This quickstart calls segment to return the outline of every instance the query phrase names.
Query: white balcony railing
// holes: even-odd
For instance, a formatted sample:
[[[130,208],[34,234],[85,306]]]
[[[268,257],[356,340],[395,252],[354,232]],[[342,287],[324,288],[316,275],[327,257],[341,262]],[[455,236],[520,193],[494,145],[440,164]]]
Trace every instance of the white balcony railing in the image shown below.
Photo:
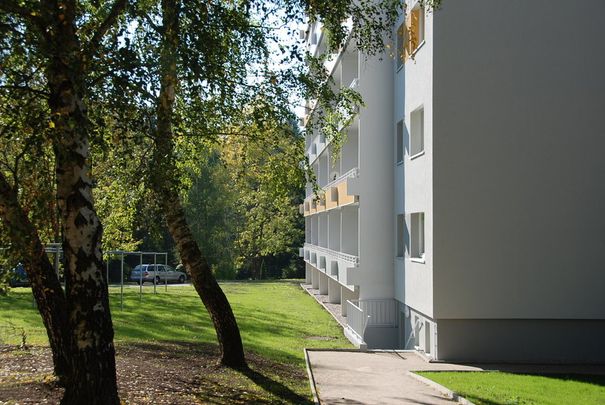
[[[313,254],[317,255],[317,253],[323,253],[331,256],[337,259],[345,261],[355,265],[359,264],[358,263],[358,257],[354,255],[349,254],[333,250],[323,247],[307,243],[305,243],[304,246],[305,251],[311,252],[311,257],[313,257]]]
[[[359,80],[358,78],[354,78],[350,84],[349,87],[350,89],[355,90],[357,89],[359,84]]]
[[[347,300],[346,304],[347,306],[347,327],[359,338],[360,342],[364,342],[364,338],[365,330],[368,324],[370,317],[366,315],[363,309],[356,305],[357,301]]]
[[[369,299],[367,300],[358,300],[353,302],[369,317],[368,325],[379,327],[396,327],[398,323],[397,315],[398,313],[398,307],[397,302],[393,299]]]
[[[355,178],[359,177],[359,168],[355,167],[346,172],[335,179],[329,182],[323,189],[327,191],[329,188],[334,186],[339,183],[343,180],[350,177],[351,178]]]

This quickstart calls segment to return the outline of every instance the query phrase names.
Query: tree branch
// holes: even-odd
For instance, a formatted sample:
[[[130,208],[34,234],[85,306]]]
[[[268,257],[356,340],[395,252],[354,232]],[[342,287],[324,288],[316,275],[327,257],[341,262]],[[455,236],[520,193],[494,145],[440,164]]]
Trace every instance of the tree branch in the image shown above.
[[[0,10],[4,11],[4,12],[18,15],[26,19],[34,20],[34,19],[38,18],[36,13],[33,12],[29,9],[19,4],[15,1],[7,0],[3,0],[0,4]]]
[[[44,36],[45,32],[45,25],[43,20],[40,14],[37,10],[33,10],[20,4],[20,2],[13,0],[2,0],[0,3],[0,10],[6,13],[13,14],[19,16],[28,21],[32,22],[40,31]]]
[[[97,51],[100,44],[103,38],[107,32],[115,23],[120,15],[124,10],[128,4],[128,0],[115,0],[111,8],[109,13],[101,24],[98,28],[89,42],[86,48],[90,57]]]
[[[0,85],[0,89],[16,90],[28,92],[42,96],[46,97],[50,94],[49,93],[45,91],[34,89],[28,86],[10,85]]]

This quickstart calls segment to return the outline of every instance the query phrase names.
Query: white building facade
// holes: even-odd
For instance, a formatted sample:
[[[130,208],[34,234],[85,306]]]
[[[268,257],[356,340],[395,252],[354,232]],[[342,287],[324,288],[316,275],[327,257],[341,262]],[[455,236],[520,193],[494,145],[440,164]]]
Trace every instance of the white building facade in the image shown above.
[[[307,153],[323,192],[317,200],[310,186],[302,210],[306,220],[306,244],[300,251],[306,262],[306,282],[340,306],[347,323],[345,334],[358,347],[414,349],[440,361],[605,362],[605,269],[605,189],[602,185],[605,174],[605,74],[605,54],[603,50],[605,2],[597,0],[581,0],[576,7],[562,1],[444,0],[441,8],[427,13],[416,0],[408,0],[405,13],[393,30],[394,54],[369,59],[349,47],[331,60],[330,70],[338,86],[356,86],[365,102],[348,128],[346,142],[336,158],[320,132],[307,133]],[[319,23],[307,31],[310,51],[325,52]]]

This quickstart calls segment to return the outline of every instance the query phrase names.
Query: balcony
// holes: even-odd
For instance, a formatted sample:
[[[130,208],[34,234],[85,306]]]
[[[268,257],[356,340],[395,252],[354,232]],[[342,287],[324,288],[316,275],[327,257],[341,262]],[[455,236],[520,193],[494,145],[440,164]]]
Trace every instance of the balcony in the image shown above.
[[[358,177],[358,168],[353,168],[338,178],[330,182],[322,189],[320,197],[318,198],[314,195],[309,197],[305,200],[303,212],[305,217],[317,213],[357,203],[358,201],[358,195],[353,194],[349,194],[350,190],[349,181]]]
[[[341,284],[351,286],[355,285],[355,276],[358,269],[359,258],[357,256],[315,245],[309,243],[305,243],[303,249],[303,256],[305,261]]]
[[[347,324],[345,330],[345,334],[349,340],[357,346],[361,348],[366,346],[364,339],[365,332],[370,316],[365,313],[358,305],[358,300],[347,300],[346,302]]]
[[[305,260],[307,260],[307,252],[309,252],[311,257],[317,256],[319,254],[330,256],[335,259],[337,259],[348,263],[348,264],[356,266],[358,263],[358,258],[357,256],[333,250],[319,246],[308,243],[304,243],[305,256]],[[312,260],[310,264],[315,264]]]
[[[359,346],[365,345],[367,331],[372,329],[381,328],[382,333],[393,333],[398,326],[398,303],[393,299],[369,299],[367,300],[349,300],[346,302],[347,308],[347,328],[345,333],[350,340]]]
[[[307,153],[310,165],[313,165],[318,158],[322,155],[326,148],[329,144],[329,142],[326,142],[325,136],[322,134],[318,134],[314,139],[314,141],[308,149]]]

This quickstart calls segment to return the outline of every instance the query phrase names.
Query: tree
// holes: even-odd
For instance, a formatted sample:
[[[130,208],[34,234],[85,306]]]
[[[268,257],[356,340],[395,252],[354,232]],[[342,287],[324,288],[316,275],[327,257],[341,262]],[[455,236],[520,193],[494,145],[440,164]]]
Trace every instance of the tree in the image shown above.
[[[393,24],[399,2],[387,1],[380,3],[391,7],[386,10],[368,1],[353,6],[347,1],[338,1],[336,7],[302,1],[209,3],[193,1],[184,5],[180,0],[162,0],[160,6],[138,7],[137,12],[138,19],[133,37],[142,68],[136,81],[145,83],[140,94],[142,110],[153,101],[156,107],[152,128],[154,151],[153,164],[149,173],[150,184],[155,191],[183,264],[191,274],[193,282],[214,323],[221,351],[221,363],[237,367],[246,365],[238,326],[229,304],[213,275],[207,259],[196,242],[181,202],[182,174],[179,159],[180,148],[195,138],[215,140],[223,136],[225,128],[257,125],[257,134],[263,134],[267,127],[280,123],[282,129],[292,122],[291,91],[321,98],[338,109],[353,103],[343,104],[354,92],[334,93],[319,61],[313,65],[319,68],[310,75],[302,75],[290,69],[276,69],[269,63],[270,43],[276,44],[278,39],[271,22],[279,11],[287,21],[299,21],[305,11],[325,19],[334,29],[333,43],[342,46],[346,38],[337,33],[343,31],[342,22],[352,14],[358,25],[354,33],[355,38],[367,39],[368,49],[375,49],[382,40],[382,31],[377,35],[374,29],[379,25]],[[281,47],[284,62],[302,58],[299,50],[288,51]],[[373,20],[380,18],[380,24]]]
[[[22,190],[33,188],[17,179],[11,183],[2,171],[0,214],[14,246],[33,259],[27,269],[42,295],[36,295],[54,351],[65,356],[68,382],[63,403],[117,403],[113,332],[102,259],[102,228],[93,198],[95,172],[90,172],[91,148],[107,133],[101,130],[108,121],[122,135],[132,131],[137,139],[151,138],[153,146],[152,163],[146,168],[185,266],[190,270],[196,288],[216,327],[224,365],[239,366],[246,364],[236,320],[188,226],[181,201],[182,176],[178,153],[196,137],[215,141],[226,127],[256,126],[258,135],[277,122],[283,129],[291,122],[290,97],[292,90],[307,98],[322,98],[326,110],[342,107],[351,94],[333,92],[320,62],[312,63],[315,68],[308,76],[288,69],[277,69],[269,61],[270,47],[279,39],[274,30],[276,11],[289,21],[300,21],[303,11],[315,18],[323,18],[332,35],[330,40],[336,48],[344,44],[347,34],[342,22],[351,15],[356,26],[352,34],[361,50],[373,51],[383,45],[382,28],[391,26],[399,5],[397,1],[325,2],[290,1],[276,2],[189,2],[185,8],[180,0],[142,1],[133,4],[134,20],[117,24],[128,3],[124,0],[108,3],[68,0],[56,1],[6,0],[0,3],[3,69],[0,84],[44,99],[34,134],[26,138],[40,141],[26,149],[34,158],[52,150],[54,195],[56,199],[56,219],[65,254],[66,293],[61,292],[55,275],[48,270],[48,259],[42,250],[41,231],[26,208]],[[285,63],[293,58],[302,59],[300,51],[282,51]],[[117,222],[131,223],[132,211],[127,209]],[[135,243],[115,227],[123,243]],[[27,124],[16,128],[30,134]],[[9,116],[20,117],[17,108]],[[115,203],[106,199],[105,208]],[[103,118],[106,107],[109,118]]]
[[[64,294],[46,256],[37,230],[31,223],[18,198],[19,189],[10,185],[4,176],[0,177],[1,215],[13,243],[31,261],[26,268],[32,283],[35,297],[50,338],[56,370],[62,372],[57,360],[62,357],[65,361],[67,384],[62,403],[119,404],[116,380],[113,335],[106,282],[103,278],[103,264],[101,248],[102,227],[93,202],[89,165],[90,127],[86,102],[89,75],[97,59],[104,40],[115,24],[126,5],[126,0],[118,0],[107,7],[97,7],[96,2],[56,1],[29,2],[8,0],[0,3],[3,22],[2,29],[5,38],[3,56],[8,57],[13,50],[23,48],[23,59],[31,63],[43,77],[42,88],[30,87],[28,81],[24,86],[28,91],[44,95],[47,105],[48,130],[41,134],[52,146],[55,165],[55,191],[63,241],[66,281]],[[29,64],[14,67],[17,73],[27,72]],[[9,82],[5,76],[1,82]],[[21,88],[21,82],[14,85]]]
[[[221,364],[233,367],[245,367],[246,365],[241,338],[235,317],[228,301],[213,275],[207,260],[203,255],[187,223],[185,212],[181,203],[178,186],[179,175],[172,161],[174,157],[174,135],[173,131],[176,95],[179,87],[178,69],[179,61],[179,52],[182,48],[182,15],[185,11],[178,0],[161,0],[161,13],[162,23],[159,62],[160,89],[157,104],[157,126],[155,130],[154,149],[154,167],[151,172],[151,182],[164,211],[165,218],[170,232],[175,241],[182,262],[191,275],[193,283],[213,322],[217,334],[221,355]],[[194,19],[186,19],[188,17],[198,18],[203,16],[197,10],[185,15],[185,21],[192,23]]]
[[[232,180],[231,166],[227,165],[224,159],[224,150],[220,145],[216,146],[209,145],[208,150],[196,153],[196,159],[188,159],[191,163],[191,167],[186,170],[188,178],[185,180],[189,189],[184,197],[183,202],[188,221],[195,239],[199,245],[202,252],[207,252],[207,259],[217,279],[234,279],[236,275],[235,266],[235,247],[234,242],[237,232],[242,220],[239,205],[239,198],[242,193],[235,185]]]
[[[272,128],[268,124],[261,133],[257,133],[254,125],[245,128],[240,128],[240,132],[245,131],[250,137],[230,137],[225,139],[223,148],[232,183],[239,193],[237,206],[232,207],[240,212],[241,222],[235,241],[235,249],[238,255],[238,263],[250,266],[253,278],[262,279],[262,266],[266,258],[281,253],[295,253],[303,238],[303,228],[297,206],[302,202],[305,179],[305,173],[299,159],[304,153],[304,140],[293,127],[284,129],[277,126]]]

